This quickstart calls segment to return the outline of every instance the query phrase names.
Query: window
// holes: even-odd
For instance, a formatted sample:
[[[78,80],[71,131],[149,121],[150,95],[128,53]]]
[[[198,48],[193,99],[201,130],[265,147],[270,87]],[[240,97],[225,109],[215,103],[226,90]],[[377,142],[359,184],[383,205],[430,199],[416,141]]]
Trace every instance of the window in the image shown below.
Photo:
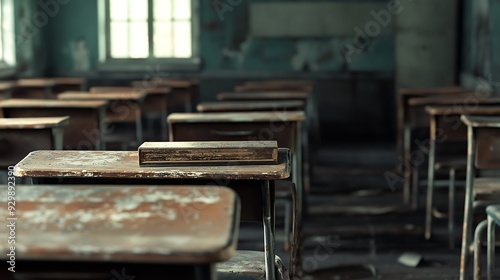
[[[195,60],[197,56],[196,39],[196,20],[194,3],[198,0],[106,0],[101,8],[105,10],[104,16],[104,22],[101,26],[101,35],[105,34],[101,39],[101,62],[126,62],[142,60],[147,61],[155,60],[174,61],[181,63]]]
[[[15,66],[15,45],[14,26],[14,22],[13,15],[14,17],[13,1],[11,0],[0,0],[0,68],[9,68]]]

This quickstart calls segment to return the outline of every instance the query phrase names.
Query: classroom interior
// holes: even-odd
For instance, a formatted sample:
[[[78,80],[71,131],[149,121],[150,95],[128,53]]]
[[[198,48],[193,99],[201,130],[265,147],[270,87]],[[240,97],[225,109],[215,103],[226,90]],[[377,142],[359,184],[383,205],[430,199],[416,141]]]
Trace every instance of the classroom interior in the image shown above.
[[[495,230],[500,221],[500,99],[497,95],[500,76],[500,38],[499,0],[361,0],[357,1],[159,0],[0,0],[0,215],[5,222],[0,237],[1,280],[88,280],[195,279],[199,280],[298,279],[310,280],[375,279],[399,280],[500,279],[499,260],[495,251]]]

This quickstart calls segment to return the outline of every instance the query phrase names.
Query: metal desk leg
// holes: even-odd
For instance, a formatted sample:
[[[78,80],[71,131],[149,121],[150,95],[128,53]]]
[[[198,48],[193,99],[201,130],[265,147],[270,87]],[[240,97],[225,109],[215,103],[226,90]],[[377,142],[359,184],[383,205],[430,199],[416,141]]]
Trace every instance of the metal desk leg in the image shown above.
[[[403,190],[404,202],[408,204],[410,203],[410,190],[412,182],[412,170],[411,166],[404,166],[411,163],[411,127],[408,119],[405,117],[403,141],[403,149],[404,147],[403,156],[403,161],[401,164],[401,169],[404,175],[404,183]]]
[[[473,212],[473,182],[475,175],[475,166],[474,168],[476,153],[476,141],[474,137],[474,128],[468,126],[468,147],[467,170],[466,180],[465,201],[464,213],[463,228],[461,248],[460,271],[460,280],[465,280],[469,272],[468,268],[469,264],[469,260],[471,252],[471,247],[470,249],[472,234]]]
[[[265,259],[266,271],[266,280],[276,280],[275,269],[275,242],[272,221],[272,213],[271,208],[273,203],[272,203],[270,187],[269,181],[264,182],[262,187],[263,199],[263,217],[264,239],[264,244],[266,260]]]
[[[454,203],[455,193],[455,184],[456,172],[454,168],[450,168],[449,175],[449,192],[448,213],[448,225],[449,243],[449,247],[450,249],[454,249],[455,245],[454,226],[455,214],[455,207]]]
[[[425,231],[425,239],[430,240],[432,233],[432,219],[433,199],[434,181],[435,163],[436,133],[437,125],[435,117],[432,116],[430,126],[430,144],[428,164],[428,175],[427,198],[426,212]]]
[[[481,272],[480,268],[481,250],[481,237],[487,225],[487,221],[485,220],[484,220],[477,226],[475,231],[474,238],[474,280],[480,280],[480,276]]]
[[[496,224],[493,219],[492,217],[488,216],[487,221],[487,280],[493,280],[494,275],[495,257],[495,230]]]

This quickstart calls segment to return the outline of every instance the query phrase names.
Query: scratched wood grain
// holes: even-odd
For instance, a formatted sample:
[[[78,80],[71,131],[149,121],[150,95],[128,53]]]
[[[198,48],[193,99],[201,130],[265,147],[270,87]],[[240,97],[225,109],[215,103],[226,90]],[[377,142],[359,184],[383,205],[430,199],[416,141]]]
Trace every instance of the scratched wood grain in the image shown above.
[[[218,166],[187,166],[165,167],[140,167],[138,151],[73,151],[69,150],[59,151],[33,151],[15,166],[14,175],[18,177],[27,177],[54,178],[58,177],[79,178],[92,178],[167,179],[202,179],[268,180],[289,179],[290,173],[291,156],[290,150],[279,148],[278,153],[278,163],[262,165],[232,165],[226,164]]]
[[[11,246],[16,246],[16,260],[103,261],[132,261],[144,263],[210,263],[227,260],[234,254],[237,238],[237,229],[239,225],[239,200],[233,190],[223,187],[212,187],[208,190],[195,186],[149,186],[145,187],[121,186],[74,186],[17,186],[16,191],[15,216],[17,220],[9,220],[15,224],[16,244],[12,245],[5,242],[0,243],[1,260],[6,260]],[[10,216],[7,207],[7,197],[3,195],[0,199],[5,206],[0,208],[0,216],[5,222]],[[0,186],[1,193],[7,193],[7,186]],[[196,215],[185,215],[190,211],[195,211]]]

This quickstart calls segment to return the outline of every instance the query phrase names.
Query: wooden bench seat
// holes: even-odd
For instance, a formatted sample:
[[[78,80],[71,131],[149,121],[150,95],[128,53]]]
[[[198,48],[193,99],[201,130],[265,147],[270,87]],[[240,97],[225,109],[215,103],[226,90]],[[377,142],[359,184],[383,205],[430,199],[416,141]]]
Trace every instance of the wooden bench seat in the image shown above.
[[[70,121],[65,129],[64,140],[64,149],[105,149],[104,136],[102,132],[106,129],[104,121],[107,101],[81,101],[59,100],[18,99],[10,99],[8,100],[0,101],[0,108],[5,118],[22,118],[45,117],[61,117],[70,116]]]
[[[240,210],[239,198],[231,189],[213,186],[210,192],[200,194],[200,186],[118,186],[59,185],[55,186],[17,186],[14,221],[17,243],[10,245],[6,242],[0,245],[1,258],[4,263],[9,260],[7,255],[11,250],[11,246],[15,246],[16,264],[16,273],[1,271],[0,276],[5,280],[15,279],[13,275],[31,275],[37,279],[47,273],[57,280],[68,273],[82,277],[91,273],[103,276],[109,275],[105,279],[113,279],[113,270],[122,276],[122,269],[126,268],[127,275],[133,276],[139,279],[199,279],[210,280],[215,279],[215,264],[230,259],[235,252],[238,236],[238,229]],[[197,212],[197,219],[186,220],[183,214],[192,209],[204,209]],[[4,206],[0,211],[0,215],[5,221],[12,217]],[[2,195],[1,201],[7,206],[7,197]],[[0,186],[1,191],[7,194],[7,186]]]

